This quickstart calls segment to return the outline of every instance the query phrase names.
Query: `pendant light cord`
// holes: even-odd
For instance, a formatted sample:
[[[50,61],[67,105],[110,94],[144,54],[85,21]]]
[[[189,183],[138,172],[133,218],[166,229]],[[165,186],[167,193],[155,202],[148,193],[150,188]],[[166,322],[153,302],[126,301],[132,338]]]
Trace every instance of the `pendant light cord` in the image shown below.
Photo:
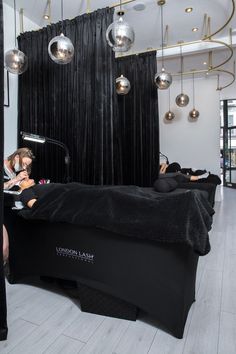
[[[192,76],[193,82],[193,108],[195,108],[195,91],[194,78],[194,72]]]
[[[120,0],[120,13],[122,10],[122,0]]]
[[[64,16],[63,11],[63,0],[61,0],[61,30],[62,34],[64,31],[64,27],[63,20]]]
[[[170,86],[169,88],[169,112],[170,110]]]
[[[162,69],[164,69],[164,59],[163,48],[164,44],[163,46],[164,39],[163,34],[163,5],[161,5],[161,37],[162,43],[161,47],[162,49]]]
[[[182,51],[182,47],[180,44],[180,49],[181,63],[181,93],[183,93],[183,60]]]
[[[16,34],[16,0],[14,0],[14,18],[15,32],[15,49],[17,46],[17,42],[16,37],[17,39]]]

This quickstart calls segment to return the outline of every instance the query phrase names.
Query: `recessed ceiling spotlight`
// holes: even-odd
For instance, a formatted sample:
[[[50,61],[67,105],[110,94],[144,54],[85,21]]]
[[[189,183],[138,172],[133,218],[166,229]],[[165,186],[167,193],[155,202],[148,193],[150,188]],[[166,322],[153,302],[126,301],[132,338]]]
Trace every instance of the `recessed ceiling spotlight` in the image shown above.
[[[203,65],[207,65],[207,62],[203,62]]]
[[[193,8],[191,7],[189,7],[185,9],[186,14],[187,13],[191,13],[193,10]]]
[[[137,11],[143,11],[146,7],[146,5],[142,2],[137,2],[133,5],[133,9]]]
[[[197,32],[199,30],[197,29],[199,28],[196,27],[192,28],[193,33],[194,32]]]
[[[49,15],[46,14],[42,17],[46,20],[50,19],[49,18]]]

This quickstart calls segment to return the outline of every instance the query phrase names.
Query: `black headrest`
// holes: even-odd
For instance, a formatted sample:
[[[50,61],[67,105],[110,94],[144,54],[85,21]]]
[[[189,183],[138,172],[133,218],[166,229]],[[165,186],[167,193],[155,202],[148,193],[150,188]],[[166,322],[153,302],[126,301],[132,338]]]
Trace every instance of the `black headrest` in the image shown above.
[[[154,183],[154,189],[158,192],[162,192],[164,193],[172,191],[176,189],[178,185],[177,181],[173,178],[169,177],[165,177],[167,178],[157,179]]]

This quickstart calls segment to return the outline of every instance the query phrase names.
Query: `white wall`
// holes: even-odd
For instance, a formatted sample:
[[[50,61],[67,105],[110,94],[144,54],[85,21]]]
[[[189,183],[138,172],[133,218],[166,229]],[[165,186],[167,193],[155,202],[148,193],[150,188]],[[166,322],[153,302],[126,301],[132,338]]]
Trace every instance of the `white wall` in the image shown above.
[[[159,91],[160,123],[160,150],[169,157],[170,162],[178,161],[182,167],[191,167],[208,170],[215,174],[219,174],[220,170],[220,118],[219,95],[219,91],[216,91],[216,77],[206,78],[201,78],[195,79],[195,107],[200,113],[199,118],[194,122],[189,120],[188,115],[193,107],[192,98],[192,79],[184,79],[184,94],[188,94],[190,101],[186,107],[182,108],[178,107],[175,102],[175,98],[180,92],[180,81],[173,81],[171,88],[171,103],[170,108],[175,114],[174,120],[170,122],[165,122],[164,115],[168,110],[168,91]]]
[[[11,154],[17,147],[17,94],[18,80],[18,76],[13,74],[9,73],[9,83],[10,107],[4,107],[4,155],[5,157]],[[4,52],[15,47],[14,28],[14,9],[4,3],[3,4],[4,33]],[[38,29],[38,26],[24,16],[24,31],[28,31]],[[19,15],[17,11],[17,36],[19,33]]]

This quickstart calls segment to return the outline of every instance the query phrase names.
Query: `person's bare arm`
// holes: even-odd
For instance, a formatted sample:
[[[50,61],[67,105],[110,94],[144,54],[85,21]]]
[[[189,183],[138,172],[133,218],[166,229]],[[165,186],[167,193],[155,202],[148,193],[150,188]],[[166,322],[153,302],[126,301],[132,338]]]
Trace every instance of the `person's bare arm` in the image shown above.
[[[168,164],[164,163],[162,163],[160,167],[160,171],[159,169],[160,174],[165,174],[166,172],[166,170],[168,166]]]
[[[37,200],[38,199],[33,198],[35,199],[32,199],[27,202],[27,206],[30,208],[32,208],[34,204]]]
[[[6,182],[4,182],[4,189],[9,190],[7,189],[11,189],[14,186],[18,184],[20,182],[26,179],[28,179],[29,175],[28,175],[27,171],[21,171],[17,176]]]
[[[3,262],[6,262],[8,260],[9,254],[9,239],[7,231],[4,225],[3,226]]]

